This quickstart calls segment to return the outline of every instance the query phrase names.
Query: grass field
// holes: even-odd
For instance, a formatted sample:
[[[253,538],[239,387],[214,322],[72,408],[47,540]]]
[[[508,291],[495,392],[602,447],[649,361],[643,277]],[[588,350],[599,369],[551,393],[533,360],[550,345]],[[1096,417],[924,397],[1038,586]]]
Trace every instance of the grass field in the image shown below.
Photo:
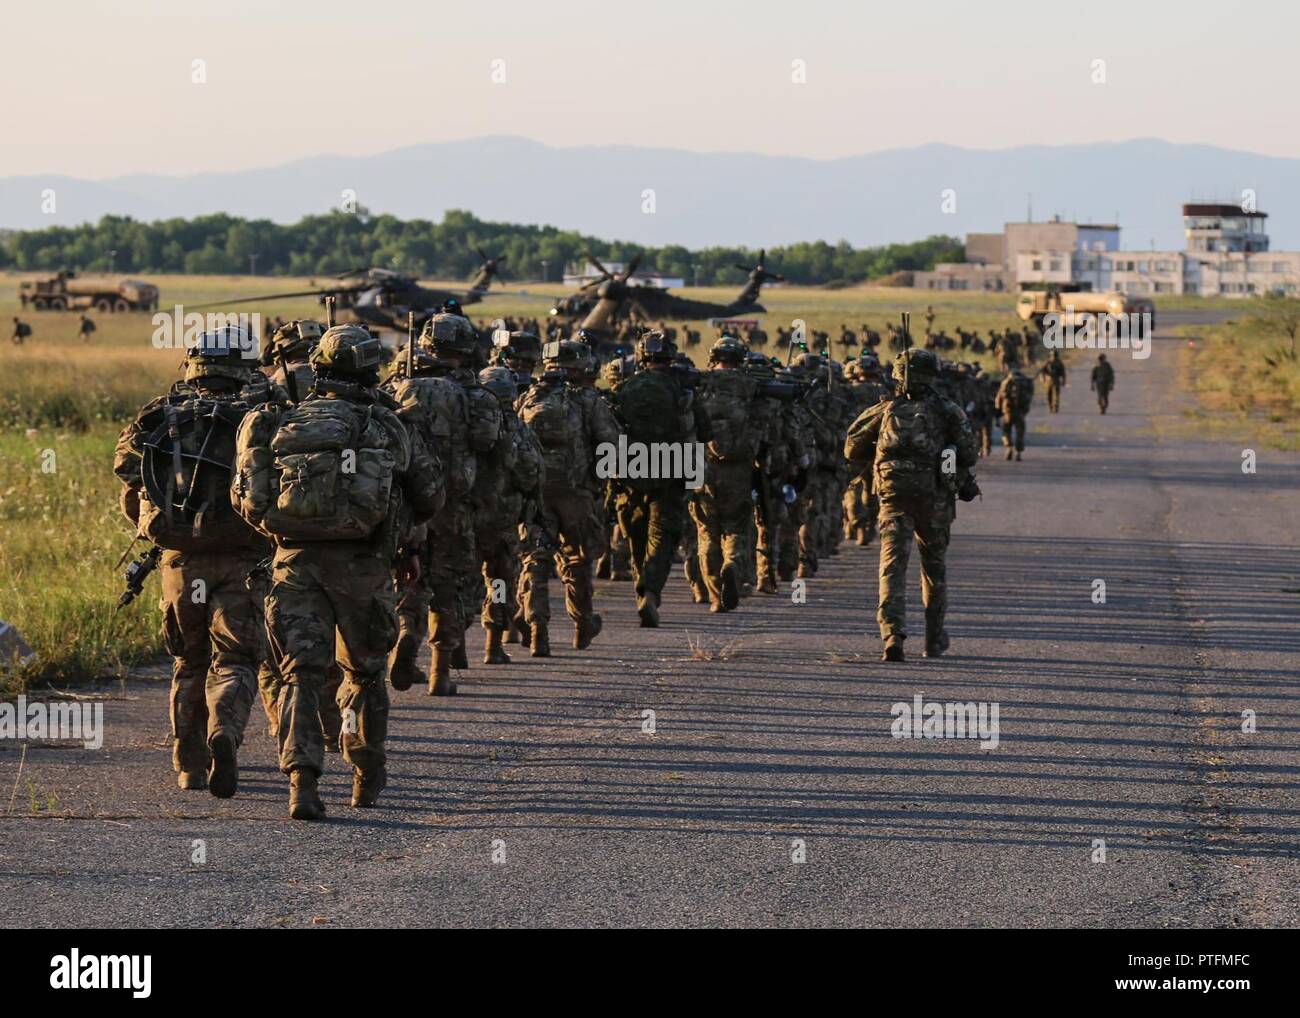
[[[1179,371],[1182,384],[1197,396],[1198,407],[1193,412],[1195,423],[1217,438],[1249,437],[1278,449],[1300,450],[1300,361],[1289,355],[1289,339],[1284,335],[1265,329],[1245,314],[1220,326],[1194,328],[1199,339],[1181,349]]]
[[[29,312],[24,315],[35,334],[24,346],[0,345],[0,618],[16,625],[36,651],[37,660],[22,674],[0,672],[0,692],[14,693],[25,684],[62,683],[113,676],[160,653],[155,579],[137,603],[115,617],[112,608],[121,587],[121,572],[113,567],[133,535],[117,507],[119,485],[110,470],[116,434],[141,405],[176,379],[183,351],[155,348],[149,314],[92,314],[98,328],[89,344],[77,339],[77,312]],[[902,311],[912,311],[918,335],[927,303],[934,306],[937,326],[953,334],[957,326],[976,330],[1017,325],[1010,294],[927,293],[906,289],[860,287],[832,290],[776,286],[765,291],[763,327],[771,334],[796,318],[837,338],[843,322],[856,332],[864,322],[880,331]],[[305,289],[307,279],[163,276],[150,278],[161,287],[163,309],[255,294]],[[531,315],[543,320],[554,298],[565,291],[559,284],[514,284],[511,290],[468,309],[476,319]],[[1231,340],[1231,330],[1213,346],[1215,362],[1227,358],[1238,378],[1267,343]],[[321,317],[320,305],[311,297],[242,306],[268,316]],[[0,275],[0,321],[19,313],[15,275]],[[690,291],[691,296],[725,303],[735,296],[735,288],[701,288]],[[1205,394],[1236,414],[1236,407],[1209,382],[1195,382]],[[712,339],[706,323],[696,323],[706,341],[692,353],[701,361]],[[1269,413],[1287,414],[1285,401],[1268,396]],[[1293,377],[1289,420],[1294,426],[1296,405]],[[1260,409],[1264,396],[1255,392],[1248,413]],[[1206,374],[1194,368],[1188,378],[1199,379]]]

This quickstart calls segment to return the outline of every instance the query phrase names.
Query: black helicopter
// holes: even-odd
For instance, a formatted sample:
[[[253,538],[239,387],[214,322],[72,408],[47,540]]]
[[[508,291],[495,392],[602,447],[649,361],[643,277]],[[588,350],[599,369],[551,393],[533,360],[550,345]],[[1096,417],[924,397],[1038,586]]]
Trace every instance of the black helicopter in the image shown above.
[[[491,257],[476,246],[482,262],[467,290],[457,291],[422,286],[415,278],[387,269],[375,267],[353,269],[338,275],[339,284],[300,291],[268,294],[198,305],[193,310],[316,295],[322,305],[333,296],[337,322],[342,325],[351,323],[400,331],[407,330],[408,312],[414,312],[418,326],[449,303],[464,305],[478,303],[486,296],[494,279],[505,279],[501,266],[509,257],[503,254]]]
[[[731,318],[744,314],[765,313],[765,308],[757,301],[764,283],[784,281],[784,276],[765,269],[765,250],[761,250],[756,266],[735,266],[748,274],[747,281],[736,299],[727,304],[680,297],[662,288],[647,284],[635,285],[630,282],[642,257],[638,253],[622,273],[610,273],[590,251],[586,252],[588,259],[601,275],[574,293],[557,301],[549,313],[553,317],[580,323],[578,327],[591,331],[609,331],[617,320],[630,319],[644,321],[693,321],[717,318]]]

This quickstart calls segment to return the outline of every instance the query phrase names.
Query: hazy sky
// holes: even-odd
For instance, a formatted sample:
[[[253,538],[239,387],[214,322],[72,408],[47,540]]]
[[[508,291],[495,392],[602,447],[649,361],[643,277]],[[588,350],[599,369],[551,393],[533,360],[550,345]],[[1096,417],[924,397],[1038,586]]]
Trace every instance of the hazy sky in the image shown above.
[[[1153,137],[1300,157],[1293,105],[1300,90],[1297,5],[1103,0],[1091,3],[802,0],[651,0],[638,3],[531,0],[276,2],[272,0],[74,0],[70,3],[5,5],[0,84],[9,112],[0,149],[0,177],[47,172],[98,179],[133,172],[191,173],[271,165],[326,152],[367,155],[415,143],[493,134],[519,134],[553,145],[623,144],[832,157],[937,141],[982,148]],[[205,61],[206,83],[193,83],[195,60]],[[806,83],[793,82],[794,61],[804,61]],[[1104,61],[1104,83],[1094,83],[1095,61]]]

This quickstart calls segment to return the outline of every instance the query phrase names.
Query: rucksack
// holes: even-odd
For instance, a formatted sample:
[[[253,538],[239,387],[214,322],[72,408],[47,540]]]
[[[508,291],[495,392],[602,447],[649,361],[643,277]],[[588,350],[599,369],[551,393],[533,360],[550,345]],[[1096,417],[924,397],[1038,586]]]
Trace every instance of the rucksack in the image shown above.
[[[911,399],[900,396],[884,403],[873,466],[873,487],[877,492],[907,495],[929,495],[935,492],[935,482],[946,431],[942,402],[936,398]]]
[[[684,405],[679,386],[668,372],[648,370],[639,372],[621,382],[615,391],[618,415],[626,427],[628,440],[646,444],[682,441],[689,429],[687,422],[689,407]]]
[[[711,428],[710,453],[718,459],[729,462],[748,462],[754,459],[764,432],[756,427],[750,413],[754,388],[752,381],[738,370],[708,372],[698,392],[699,401],[707,416]]]
[[[518,412],[520,418],[534,434],[542,449],[547,483],[577,485],[583,483],[589,465],[582,461],[582,407],[564,383],[548,383],[535,384],[526,392]]]
[[[404,409],[411,408],[404,416],[415,420],[423,438],[442,463],[448,503],[467,498],[475,485],[477,474],[477,462],[470,445],[470,407],[464,387],[452,378],[432,375],[418,375],[413,378],[403,376],[392,379],[391,391],[394,398]]]
[[[237,438],[237,470],[232,490],[239,513],[269,536],[288,541],[364,540],[372,537],[389,520],[397,463],[406,459],[401,448],[400,421],[382,419],[376,408],[324,396],[310,398],[286,411],[267,407],[247,415]]]
[[[145,438],[141,458],[141,490],[138,533],[158,547],[180,551],[218,550],[236,544],[248,544],[254,536],[231,504],[230,487],[236,455],[236,434],[249,406],[245,403],[219,400],[195,395],[163,403],[159,422]]]

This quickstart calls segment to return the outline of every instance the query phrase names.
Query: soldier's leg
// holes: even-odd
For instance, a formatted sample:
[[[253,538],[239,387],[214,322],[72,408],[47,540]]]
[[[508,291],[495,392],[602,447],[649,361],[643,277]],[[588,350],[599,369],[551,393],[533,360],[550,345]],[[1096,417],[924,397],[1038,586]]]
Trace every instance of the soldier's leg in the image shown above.
[[[618,506],[617,510],[620,527],[628,538],[631,570],[639,597],[642,589],[642,574],[645,562],[648,536],[648,523],[649,513],[647,496],[641,492],[625,488],[618,496]]]
[[[914,524],[906,507],[882,498],[879,522],[880,543],[879,588],[877,619],[882,640],[889,642],[906,640],[906,580],[907,568],[914,531]]]
[[[695,535],[695,552],[686,558],[686,576],[692,587],[695,603],[709,603],[712,611],[723,611],[721,584],[721,573],[723,557],[716,492],[709,486],[698,491],[688,504],[688,511],[694,523]]]
[[[723,482],[719,486],[716,506],[718,513],[718,530],[721,542],[721,567],[719,571],[723,607],[735,607],[739,602],[742,587],[746,581],[749,571],[748,560],[749,541],[753,515],[749,464],[728,465],[723,474]]]
[[[803,524],[804,508],[801,500],[797,498],[793,503],[786,505],[784,516],[779,526],[778,537],[778,574],[781,580],[788,581],[794,577],[799,563],[799,536],[802,531]]]
[[[403,691],[426,679],[417,666],[418,653],[428,636],[428,622],[432,593],[429,574],[432,558],[426,537],[419,541],[420,576],[413,581],[401,585],[397,601],[398,636],[390,664],[390,680],[395,690]]]
[[[242,741],[257,689],[257,673],[260,660],[266,655],[264,606],[259,583],[251,590],[246,582],[248,572],[257,562],[236,556],[208,555],[207,570],[211,577],[207,592],[211,657],[205,691],[208,710],[207,740],[213,760],[208,782],[214,795],[232,797],[237,789],[237,751]]]
[[[673,554],[684,533],[688,518],[685,487],[676,484],[658,489],[650,501],[645,560],[637,591],[638,595],[653,596],[656,608],[660,602],[662,591],[671,571]]]
[[[806,487],[800,495],[800,524],[798,534],[798,577],[813,577],[817,569],[817,537],[820,520],[818,513],[816,481],[810,476]]]
[[[173,746],[173,770],[179,774],[178,782],[183,789],[206,789],[210,755],[206,740],[208,713],[205,686],[211,655],[206,604],[194,602],[193,580],[204,578],[187,572],[185,554],[168,550],[161,558],[160,579],[163,643],[173,660],[170,711]]]
[[[593,494],[587,489],[574,489],[562,499],[556,501],[562,547],[558,562],[559,572],[565,587],[566,611],[575,624],[574,649],[585,649],[601,628],[601,618],[593,612],[593,585],[592,580],[594,557],[602,542],[597,532],[603,523],[595,512]]]
[[[610,544],[611,578],[616,581],[628,581],[632,579],[630,543],[616,518],[611,525]]]
[[[340,739],[342,727],[342,717],[337,701],[337,695],[343,679],[342,670],[335,659],[327,671],[325,683],[322,687],[318,709],[318,715],[321,725],[325,749],[327,753],[340,752]]]
[[[322,544],[321,548],[278,549],[273,567],[272,588],[266,604],[271,644],[285,687],[280,696],[279,740],[281,772],[288,774],[303,768],[317,777],[323,771],[323,733],[319,718],[320,695],[335,657],[335,607],[319,581],[319,574],[337,566]]]
[[[346,761],[354,767],[353,806],[372,806],[386,780],[386,742],[389,706],[388,692],[383,680],[386,657],[396,637],[397,628],[387,566],[378,556],[354,556],[345,575],[332,572],[326,581],[328,595],[338,618],[339,661],[344,677],[336,697],[343,717],[342,753]]]
[[[920,554],[921,590],[925,613],[927,656],[939,656],[947,646],[947,638],[944,627],[947,602],[946,585],[946,551],[949,540],[953,511],[945,500],[931,506],[928,512],[917,513],[915,537]]]
[[[1014,427],[1014,431],[1015,449],[1018,454],[1023,452],[1025,445],[1025,435],[1026,419],[1022,416],[1015,418]]]

